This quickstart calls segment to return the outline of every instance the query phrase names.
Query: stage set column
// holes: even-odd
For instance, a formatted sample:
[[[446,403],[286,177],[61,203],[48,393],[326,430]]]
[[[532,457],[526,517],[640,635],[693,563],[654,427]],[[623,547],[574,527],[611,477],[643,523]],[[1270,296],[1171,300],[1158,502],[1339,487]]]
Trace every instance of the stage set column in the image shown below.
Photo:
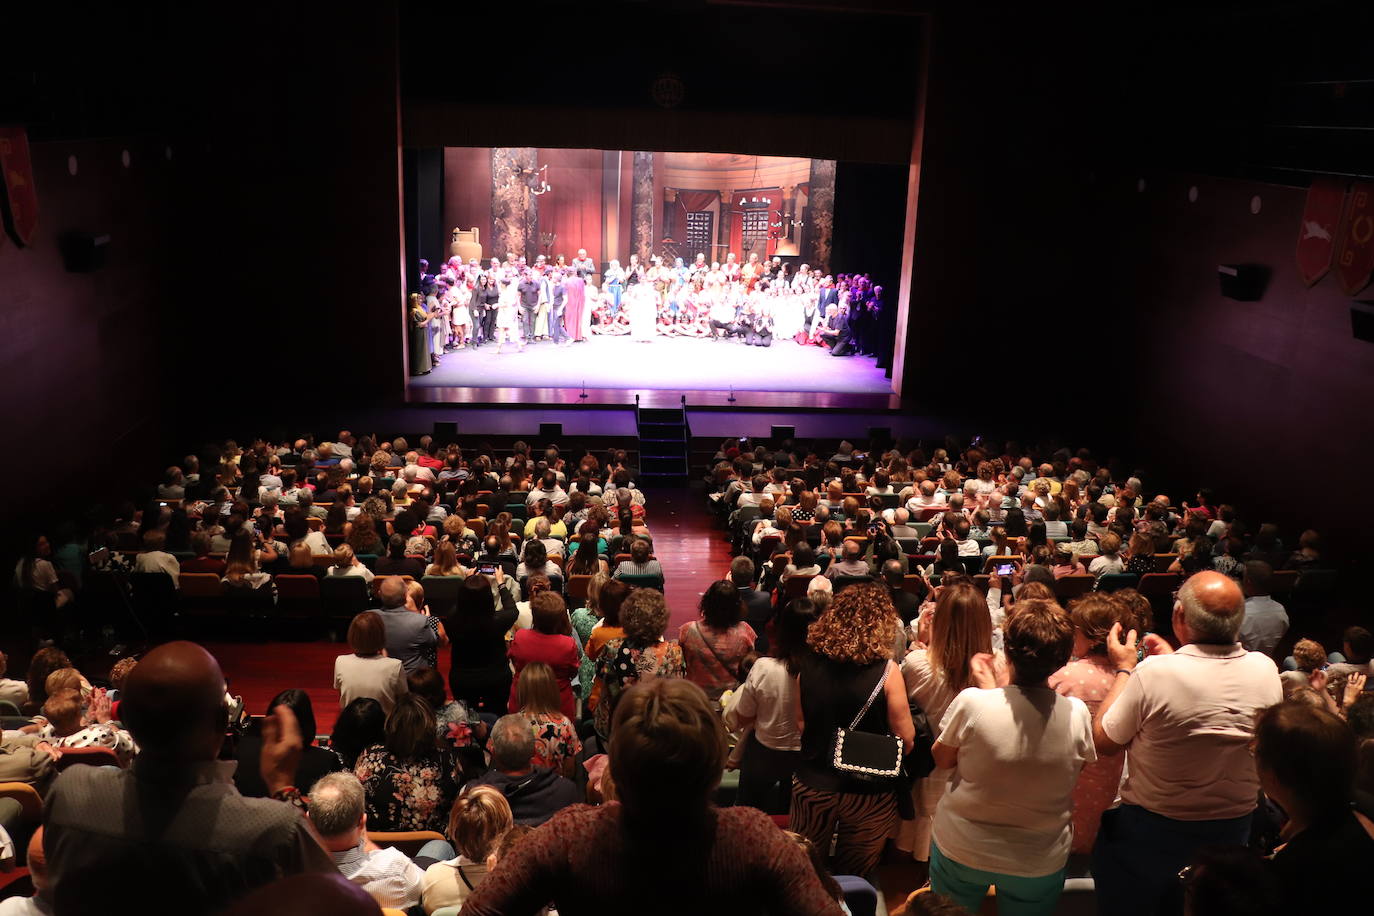
[[[641,262],[646,264],[656,248],[653,229],[654,225],[654,210],[656,206],[654,191],[653,153],[638,151],[633,153],[631,250],[638,255]]]
[[[718,192],[720,198],[719,211],[718,244],[714,259],[724,264],[730,247],[732,212],[732,199],[730,190],[724,188]]]
[[[835,160],[812,159],[808,205],[808,215],[804,228],[804,260],[828,273],[832,246],[836,164]]]
[[[539,251],[538,199],[531,193],[529,183],[538,169],[536,148],[491,148],[492,176],[492,195],[491,200],[493,231],[490,250],[493,256],[505,258],[508,253],[525,256],[532,264]]]

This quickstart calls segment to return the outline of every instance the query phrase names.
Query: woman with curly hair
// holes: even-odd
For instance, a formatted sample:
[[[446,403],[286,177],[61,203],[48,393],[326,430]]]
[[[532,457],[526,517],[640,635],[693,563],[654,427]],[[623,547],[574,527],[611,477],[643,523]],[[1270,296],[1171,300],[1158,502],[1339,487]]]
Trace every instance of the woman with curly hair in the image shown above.
[[[875,584],[855,584],[836,595],[828,611],[810,627],[807,642],[813,652],[800,663],[796,721],[801,733],[801,756],[796,769],[790,813],[791,828],[818,845],[827,845],[838,827],[839,835],[834,854],[837,873],[865,875],[877,865],[886,839],[899,820],[895,784],[865,781],[833,767],[833,745],[838,727],[849,729],[855,716],[877,689],[877,696],[858,723],[857,731],[898,736],[907,752],[913,747],[915,731],[903,678],[891,655],[901,623],[885,588]]]
[[[594,715],[597,734],[603,742],[609,741],[612,717],[617,700],[628,689],[638,683],[659,678],[684,678],[685,666],[682,650],[676,641],[665,641],[663,635],[669,622],[669,612],[662,592],[649,588],[636,588],[625,598],[620,608],[619,622],[624,631],[624,637],[611,640],[604,645],[596,661],[597,680],[601,687]]]

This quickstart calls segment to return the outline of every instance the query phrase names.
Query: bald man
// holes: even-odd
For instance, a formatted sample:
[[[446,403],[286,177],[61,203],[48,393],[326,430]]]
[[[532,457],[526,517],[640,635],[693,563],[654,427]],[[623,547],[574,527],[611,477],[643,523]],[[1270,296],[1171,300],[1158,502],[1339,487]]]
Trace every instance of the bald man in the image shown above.
[[[1108,635],[1108,653],[1115,673],[1113,686],[1095,714],[1094,739],[1099,754],[1112,755],[1129,749],[1128,773],[1120,789],[1121,805],[1104,813],[1091,861],[1100,912],[1120,915],[1181,911],[1177,874],[1202,846],[1246,843],[1260,783],[1249,748],[1256,712],[1282,700],[1281,684],[1274,661],[1260,652],[1248,652],[1237,642],[1246,607],[1240,587],[1229,577],[1209,570],[1190,577],[1179,590],[1173,609],[1171,625],[1182,646],[1176,651],[1157,633],[1144,636],[1145,660],[1137,664],[1137,632],[1122,634],[1118,623]]]
[[[172,642],[150,651],[127,678],[121,702],[121,715],[142,750],[130,770],[74,766],[61,774],[46,797],[44,846],[56,912],[91,912],[108,909],[112,887],[124,888],[145,912],[196,913],[218,908],[258,886],[299,872],[336,872],[297,808],[283,800],[244,798],[232,785],[233,761],[219,761],[227,724],[225,682],[216,659],[194,642]],[[263,722],[262,777],[276,799],[298,796],[290,785],[303,745],[293,714],[282,706]]]
[[[29,871],[35,894],[30,897],[9,897],[0,902],[0,916],[49,916],[53,912],[45,857],[43,847],[44,828],[40,826],[33,834],[27,846],[26,865]]]

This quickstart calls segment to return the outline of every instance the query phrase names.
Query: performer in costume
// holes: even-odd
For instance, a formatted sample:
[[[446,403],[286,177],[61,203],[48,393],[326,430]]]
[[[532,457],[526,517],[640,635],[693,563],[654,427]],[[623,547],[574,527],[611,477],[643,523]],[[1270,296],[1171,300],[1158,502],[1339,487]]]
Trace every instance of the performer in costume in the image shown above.
[[[733,283],[740,279],[742,270],[741,265],[737,262],[735,252],[728,252],[725,264],[721,268],[726,283]]]
[[[618,260],[612,259],[606,272],[603,285],[605,290],[610,296],[610,311],[613,316],[619,313],[622,293],[625,283],[625,273]]]
[[[409,361],[412,375],[426,375],[433,369],[432,358],[429,348],[429,335],[428,326],[431,314],[424,308],[424,298],[418,293],[412,293],[409,298]]]
[[[584,276],[578,271],[564,279],[563,284],[565,293],[563,318],[566,330],[570,337],[569,343],[583,341],[585,337],[584,328],[584,312],[587,284]],[[585,255],[585,250],[579,249],[580,255]]]
[[[656,334],[658,296],[647,282],[640,282],[631,287],[625,294],[629,321],[631,338],[638,342],[651,342]]]
[[[521,292],[518,284],[511,280],[504,283],[499,290],[495,331],[498,345],[496,354],[500,355],[504,343],[513,341],[518,343],[518,350],[523,351],[526,342],[520,332],[521,314],[524,310],[521,304]]]
[[[577,256],[572,262],[572,266],[577,278],[581,280],[585,283],[596,271],[594,262],[587,255],[587,250],[581,247],[578,251]]]

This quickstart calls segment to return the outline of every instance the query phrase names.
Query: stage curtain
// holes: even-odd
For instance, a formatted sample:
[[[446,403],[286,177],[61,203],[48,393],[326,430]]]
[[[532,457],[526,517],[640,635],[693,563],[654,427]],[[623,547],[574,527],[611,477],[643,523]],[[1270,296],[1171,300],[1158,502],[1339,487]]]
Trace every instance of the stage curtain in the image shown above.
[[[548,180],[553,189],[538,198],[539,231],[557,233],[550,256],[563,253],[569,260],[575,257],[578,248],[585,248],[591,258],[599,264],[601,259],[602,223],[602,159],[600,150],[562,149],[538,149],[538,164],[548,166]]]

